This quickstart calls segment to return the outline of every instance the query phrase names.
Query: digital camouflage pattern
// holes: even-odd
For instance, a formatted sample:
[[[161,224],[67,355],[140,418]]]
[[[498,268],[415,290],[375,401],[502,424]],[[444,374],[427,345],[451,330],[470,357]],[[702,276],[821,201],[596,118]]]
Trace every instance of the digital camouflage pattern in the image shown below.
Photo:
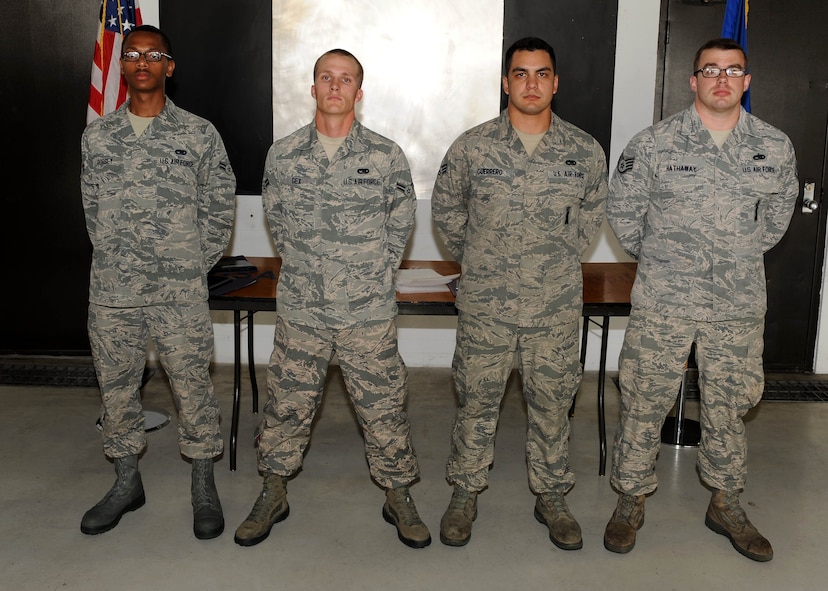
[[[235,206],[235,178],[220,135],[211,123],[177,107],[168,98],[162,111],[139,137],[135,136],[129,120],[127,102],[114,112],[89,124],[82,136],[81,189],[88,233],[94,249],[90,278],[90,301],[104,306],[125,307],[174,302],[199,302],[208,300],[206,274],[224,252],[231,236]]]
[[[398,352],[394,276],[413,226],[416,199],[407,158],[397,144],[371,131],[356,121],[330,161],[312,123],[273,144],[267,156],[263,186],[263,201],[270,230],[282,260],[277,301],[277,322],[268,380],[268,397],[260,430],[259,469],[287,476],[299,469],[309,439],[312,419],[321,402],[324,380],[333,351],[337,352],[347,390],[364,434],[366,455],[372,477],[386,489],[410,484],[418,476],[418,466],[410,438],[410,426],[404,409],[407,395],[407,371]]]
[[[505,111],[500,116],[463,133],[449,149],[441,165],[432,196],[432,215],[438,233],[462,268],[457,297],[459,315],[453,374],[459,405],[452,433],[452,447],[446,470],[447,480],[468,490],[481,491],[487,486],[500,405],[517,351],[528,413],[526,453],[530,487],[536,494],[567,491],[576,480],[568,459],[569,408],[580,384],[582,370],[578,352],[578,325],[582,307],[581,257],[601,225],[607,188],[607,166],[602,148],[590,135],[553,115],[549,128],[530,157]]]
[[[658,486],[654,470],[662,425],[677,396],[686,361],[695,341],[699,376],[702,437],[697,461],[702,480],[713,488],[734,491],[745,486],[746,437],[742,416],[761,400],[764,381],[762,363],[764,317],[767,303],[763,254],[781,239],[789,223],[798,194],[795,154],[790,140],[782,132],[742,110],[738,123],[719,149],[693,106],[637,134],[624,150],[610,184],[607,209],[608,220],[625,250],[639,262],[632,294],[632,311],[620,357],[621,425],[615,441],[611,482],[619,491],[634,495],[650,493]]]
[[[191,304],[167,304],[130,308],[113,308],[90,303],[88,321],[91,349],[102,396],[102,436],[105,455],[115,458],[138,454],[147,446],[140,389],[145,363],[145,352],[148,335],[152,338],[168,378],[178,413],[179,449],[184,456],[196,459],[213,458],[223,451],[223,440],[219,426],[219,410],[209,373],[213,349],[213,329],[207,302]]]
[[[639,263],[631,298],[633,306],[675,317],[711,321],[763,316],[767,307],[763,254],[780,240],[788,227],[799,189],[793,145],[784,133],[742,110],[739,122],[720,150],[716,147],[693,106],[635,135],[623,152],[611,181],[607,205],[607,218],[622,247]]]
[[[512,370],[515,350],[519,350],[523,392],[527,411],[527,433],[526,456],[530,488],[534,493],[567,492],[575,482],[575,475],[569,462],[568,447],[570,430],[569,409],[580,384],[582,375],[578,346],[579,313],[567,310],[554,316],[550,327],[524,328],[477,318],[460,311],[453,367],[453,376],[459,405],[451,436],[451,452],[447,463],[446,474],[448,481],[470,491],[482,491],[488,486],[489,470],[494,458],[494,444],[505,385]]]
[[[553,115],[549,129],[530,157],[510,123],[506,110],[500,116],[462,134],[449,149],[441,165],[432,196],[432,214],[437,232],[462,268],[457,297],[457,307],[471,315],[526,327],[550,325],[555,314],[564,309],[582,309],[581,256],[601,226],[607,189],[607,166],[603,150],[596,140],[583,131]]]
[[[656,489],[655,461],[661,446],[661,427],[667,414],[675,404],[691,345],[695,340],[701,392],[700,423],[702,435],[696,460],[701,480],[714,489],[733,491],[742,489],[745,485],[747,444],[743,416],[760,401],[765,387],[762,362],[764,321],[762,317],[712,322],[675,318],[639,309],[633,309],[620,355],[621,419],[615,440],[610,481],[617,491],[632,495],[648,494]]]
[[[180,452],[194,459],[211,458],[221,453],[223,442],[219,428],[219,411],[208,372],[213,350],[213,335],[207,300],[206,274],[225,251],[232,231],[235,202],[235,179],[221,137],[211,123],[175,106],[167,97],[164,108],[139,137],[135,135],[128,114],[128,103],[110,114],[89,124],[82,135],[81,189],[87,229],[93,248],[90,278],[88,331],[103,401],[102,415],[104,450],[109,457],[121,457],[137,453],[146,446],[139,390],[146,357],[147,336],[152,337],[171,385],[178,410]]]
[[[260,471],[287,476],[294,474],[302,465],[304,451],[309,443],[313,419],[322,399],[325,378],[333,351],[337,353],[347,391],[353,404],[356,416],[363,433],[366,457],[372,478],[383,488],[398,488],[412,483],[419,475],[418,462],[411,442],[410,425],[404,409],[407,401],[407,371],[398,351],[395,319],[364,323],[340,330],[317,329],[277,317],[275,344],[268,369],[268,400],[264,408],[258,452]]]
[[[398,145],[355,122],[331,162],[317,138],[315,125],[311,124],[274,143],[268,153],[263,184],[263,202],[271,233],[282,260],[276,310],[286,320],[320,328],[345,328],[363,321],[394,318],[396,314],[394,276],[413,227],[416,199],[408,162]]]

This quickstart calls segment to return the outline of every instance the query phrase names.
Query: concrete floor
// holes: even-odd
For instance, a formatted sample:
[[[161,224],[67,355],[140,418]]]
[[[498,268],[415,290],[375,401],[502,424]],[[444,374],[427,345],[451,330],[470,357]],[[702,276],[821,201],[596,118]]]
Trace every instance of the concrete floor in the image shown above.
[[[335,367],[302,472],[289,484],[290,518],[275,526],[268,540],[252,548],[242,548],[233,543],[233,531],[248,513],[261,486],[252,443],[257,417],[251,413],[249,380],[244,383],[237,472],[230,472],[227,454],[217,465],[216,478],[227,521],[226,532],[215,540],[200,541],[193,538],[188,465],[177,452],[175,422],[149,435],[149,446],[140,463],[147,499],[145,507],[125,515],[116,529],[95,537],[79,532],[80,517],[112,484],[115,472],[102,455],[98,431],[94,427],[100,401],[96,389],[0,386],[0,544],[0,580],[4,589],[28,590],[247,589],[459,589],[649,590],[748,589],[752,591],[821,588],[828,574],[823,547],[828,514],[823,498],[828,480],[828,404],[766,402],[749,415],[750,469],[748,488],[742,498],[752,520],[774,545],[775,557],[770,563],[755,563],[734,552],[727,539],[708,530],[702,521],[710,494],[700,483],[694,468],[695,450],[663,446],[658,465],[660,488],[647,502],[647,517],[633,552],[616,556],[602,548],[603,530],[617,500],[605,477],[599,477],[595,373],[585,376],[573,421],[570,458],[579,480],[567,499],[584,532],[584,549],[572,552],[560,551],[549,542],[546,529],[534,520],[523,452],[525,413],[516,376],[511,381],[504,403],[490,488],[481,495],[471,543],[461,549],[444,546],[438,540],[439,520],[451,494],[443,474],[455,402],[448,369],[411,368],[409,411],[423,478],[412,490],[421,515],[432,531],[433,544],[424,550],[412,550],[398,542],[395,530],[381,518],[383,493],[369,478],[359,433]],[[218,365],[213,374],[224,415],[223,432],[229,438],[233,368]],[[173,411],[164,373],[159,372],[143,390],[146,407]],[[617,392],[607,380],[608,426],[610,439],[617,423]]]

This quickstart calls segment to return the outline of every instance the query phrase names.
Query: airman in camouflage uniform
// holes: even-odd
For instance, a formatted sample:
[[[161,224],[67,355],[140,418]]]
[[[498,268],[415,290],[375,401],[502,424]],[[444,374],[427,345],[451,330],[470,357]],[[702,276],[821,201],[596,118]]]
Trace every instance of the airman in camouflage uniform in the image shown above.
[[[693,342],[700,374],[702,435],[697,464],[703,482],[715,490],[705,521],[710,528],[729,537],[737,551],[757,561],[772,559],[771,545],[751,526],[737,500],[745,482],[746,437],[743,416],[760,401],[763,391],[762,349],[766,295],[763,254],[781,239],[788,225],[798,193],[795,154],[790,140],[783,133],[741,109],[740,100],[750,81],[744,51],[732,40],[713,40],[698,50],[690,83],[697,96],[691,107],[637,134],[623,151],[611,183],[607,209],[609,221],[624,249],[639,262],[632,294],[632,310],[620,358],[621,420],[614,447],[611,483],[620,493],[618,506],[606,529],[604,544],[610,551],[626,553],[634,546],[636,530],[642,525],[644,496],[656,490],[655,460],[660,447],[660,428],[673,405]]]
[[[576,481],[568,459],[569,410],[580,383],[582,371],[578,350],[578,325],[582,310],[581,257],[601,224],[607,188],[607,166],[602,147],[590,135],[552,114],[551,102],[557,87],[553,49],[541,39],[529,38],[516,42],[506,54],[503,84],[510,105],[500,116],[462,134],[448,150],[440,169],[431,201],[435,228],[463,269],[456,300],[459,316],[453,374],[459,401],[446,477],[455,489],[441,524],[441,541],[459,547],[470,540],[478,493],[487,487],[500,406],[517,351],[528,412],[526,456],[531,490],[538,496],[534,516],[549,527],[551,540],[564,550],[582,547],[580,528],[567,509],[563,496]]]
[[[224,522],[212,475],[213,458],[223,451],[218,408],[209,373],[214,343],[205,275],[227,247],[232,229],[235,200],[235,178],[220,135],[211,123],[177,107],[164,94],[164,81],[175,70],[168,38],[152,26],[138,27],[125,38],[122,65],[132,98],[115,112],[91,123],[83,133],[81,188],[88,232],[93,248],[89,295],[89,338],[102,394],[102,435],[105,454],[115,460],[118,482],[102,502],[84,516],[82,530],[93,535],[114,528],[123,513],[140,507],[145,501],[136,459],[147,445],[139,390],[146,359],[147,335],[152,337],[169,380],[177,408],[180,453],[193,459],[194,532],[199,539],[219,536]]]
[[[397,527],[400,540],[411,547],[422,548],[430,543],[429,531],[420,519],[409,492],[409,485],[419,478],[419,469],[412,443],[405,407],[407,396],[407,371],[397,347],[394,276],[413,226],[416,200],[408,162],[399,145],[369,130],[354,118],[354,104],[361,100],[362,67],[351,53],[337,48],[318,58],[311,95],[318,101],[315,121],[273,144],[267,156],[263,186],[263,200],[269,227],[282,261],[277,300],[277,321],[268,377],[268,399],[263,412],[258,451],[260,471],[264,474],[263,489],[250,514],[236,531],[235,541],[242,546],[256,545],[268,536],[273,525],[288,516],[285,481],[300,469],[316,411],[321,403],[325,378],[333,353],[337,353],[345,382],[363,434],[370,475],[387,492],[383,517]]]

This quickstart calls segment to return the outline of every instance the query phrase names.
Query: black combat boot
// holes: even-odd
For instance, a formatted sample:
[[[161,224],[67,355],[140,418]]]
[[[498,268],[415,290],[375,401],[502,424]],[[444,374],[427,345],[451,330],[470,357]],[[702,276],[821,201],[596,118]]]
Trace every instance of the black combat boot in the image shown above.
[[[112,529],[117,525],[121,517],[127,512],[136,510],[145,504],[145,496],[140,474],[138,470],[138,458],[136,454],[122,458],[115,458],[114,463],[117,477],[115,483],[99,503],[85,513],[81,523],[81,531],[86,534],[93,535],[103,533]]]
[[[194,519],[192,524],[195,537],[199,539],[211,539],[220,535],[224,529],[224,522],[223,513],[219,497],[215,486],[213,468],[213,458],[192,459],[192,474],[191,493]]]

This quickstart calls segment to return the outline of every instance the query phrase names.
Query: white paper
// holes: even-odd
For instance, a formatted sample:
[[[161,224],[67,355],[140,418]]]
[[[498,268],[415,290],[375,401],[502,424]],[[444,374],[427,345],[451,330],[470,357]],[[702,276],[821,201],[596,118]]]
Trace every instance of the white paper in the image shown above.
[[[447,284],[460,276],[459,274],[445,275],[441,275],[432,269],[401,269],[397,271],[395,281],[396,289],[401,293],[425,293],[444,292],[449,291]]]

